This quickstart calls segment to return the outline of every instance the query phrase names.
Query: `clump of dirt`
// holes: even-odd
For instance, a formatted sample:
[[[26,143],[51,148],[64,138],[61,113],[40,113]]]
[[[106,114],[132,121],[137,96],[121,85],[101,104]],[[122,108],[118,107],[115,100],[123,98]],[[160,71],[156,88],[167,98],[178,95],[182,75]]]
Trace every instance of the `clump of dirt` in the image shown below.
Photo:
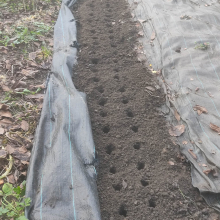
[[[99,157],[98,188],[102,219],[106,220],[167,219],[219,219],[214,210],[209,208],[200,196],[198,190],[192,187],[190,173],[190,166],[186,161],[184,156],[179,153],[179,148],[171,141],[164,117],[157,109],[165,103],[165,96],[157,84],[156,80],[145,66],[138,61],[134,48],[137,42],[136,23],[132,21],[127,3],[123,0],[109,1],[111,0],[91,1],[80,0],[75,6],[74,11],[78,24],[78,38],[81,46],[78,55],[78,66],[73,77],[74,83],[79,90],[86,92],[96,147]],[[150,93],[146,91],[149,85],[152,89]]]

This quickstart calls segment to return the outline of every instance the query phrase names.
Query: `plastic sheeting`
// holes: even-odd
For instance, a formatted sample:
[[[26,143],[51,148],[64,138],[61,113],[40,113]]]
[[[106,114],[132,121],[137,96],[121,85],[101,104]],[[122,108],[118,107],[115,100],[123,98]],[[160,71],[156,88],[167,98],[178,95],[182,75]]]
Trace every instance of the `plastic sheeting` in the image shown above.
[[[75,1],[63,1],[55,27],[54,34],[54,53],[51,72],[49,78],[40,120],[35,137],[35,141],[28,173],[26,189],[26,197],[31,197],[31,205],[26,208],[26,217],[30,220],[66,220],[70,219],[91,220],[97,220],[101,219],[100,215],[96,184],[96,174],[95,163],[96,165],[95,151],[85,94],[76,90],[71,79],[74,64],[76,65],[77,44],[76,35],[76,23],[69,7],[73,5]]]
[[[175,113],[171,118],[172,122],[176,125],[181,124],[185,125],[185,131],[178,139],[181,146],[181,150],[185,154],[192,165],[191,173],[193,186],[198,188],[208,204],[216,209],[220,212],[220,136],[210,128],[210,122],[220,127],[220,64],[219,60],[220,50],[220,2],[217,0],[145,0],[128,0],[130,4],[133,15],[139,21],[143,28],[143,33],[144,37],[140,39],[148,64],[152,64],[153,70],[161,70],[167,96],[167,104],[171,112]],[[196,105],[204,107],[208,113],[197,111],[194,110]],[[174,116],[175,114],[178,119],[178,113],[182,119],[178,122]]]

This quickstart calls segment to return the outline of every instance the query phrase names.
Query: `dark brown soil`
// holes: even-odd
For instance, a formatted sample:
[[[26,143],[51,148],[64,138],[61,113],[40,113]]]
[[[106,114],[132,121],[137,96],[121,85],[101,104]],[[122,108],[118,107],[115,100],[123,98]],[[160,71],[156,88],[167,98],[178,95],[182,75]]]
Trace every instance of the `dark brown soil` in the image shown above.
[[[173,144],[169,136],[165,118],[157,109],[165,103],[165,97],[156,80],[142,63],[138,62],[134,48],[137,43],[137,37],[136,24],[132,21],[127,3],[123,0],[86,0],[79,0],[74,9],[74,14],[78,22],[78,38],[81,46],[78,55],[78,66],[73,79],[76,86],[80,91],[86,91],[96,147],[99,157],[98,188],[102,219],[107,220],[146,220],[196,219],[200,220],[205,219],[210,220],[219,219],[215,211],[208,207],[200,196],[198,190],[192,187],[190,173],[190,166],[179,152],[178,146]],[[148,85],[156,89],[152,93],[145,91]]]

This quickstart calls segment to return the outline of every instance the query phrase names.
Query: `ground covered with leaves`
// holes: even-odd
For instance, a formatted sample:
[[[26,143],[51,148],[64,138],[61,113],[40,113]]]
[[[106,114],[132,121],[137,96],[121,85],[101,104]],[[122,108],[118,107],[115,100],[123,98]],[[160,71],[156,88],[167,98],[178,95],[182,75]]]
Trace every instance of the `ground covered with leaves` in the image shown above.
[[[24,216],[24,207],[30,203],[29,199],[24,197],[26,176],[33,143],[34,133],[39,119],[43,101],[45,85],[48,73],[50,69],[52,59],[53,41],[53,29],[58,13],[61,1],[41,0],[0,0],[0,52],[2,56],[0,58],[0,149],[0,188],[2,188],[0,192],[1,199],[0,212],[0,219],[26,219]]]

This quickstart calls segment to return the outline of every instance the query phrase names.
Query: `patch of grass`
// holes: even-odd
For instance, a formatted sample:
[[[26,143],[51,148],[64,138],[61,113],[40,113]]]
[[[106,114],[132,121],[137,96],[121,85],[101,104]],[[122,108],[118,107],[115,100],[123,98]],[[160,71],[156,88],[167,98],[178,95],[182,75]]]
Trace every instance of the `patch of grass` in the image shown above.
[[[27,89],[25,89],[21,92],[16,92],[17,94],[26,95],[30,95],[30,94],[34,95],[40,91],[42,89],[38,88],[36,88],[38,89],[34,92]]]
[[[2,103],[6,103],[10,101],[15,101],[18,99],[15,97],[13,97],[13,92],[11,91],[12,92],[8,91],[10,92],[5,92],[5,94],[4,99],[0,102]]]
[[[0,45],[7,46],[13,46],[21,44],[27,44],[34,41],[38,41],[38,36],[40,36],[44,35],[50,31],[51,27],[52,26],[47,25],[42,22],[34,22],[31,26],[31,27],[21,25],[19,26],[14,26],[12,27],[12,31],[9,33],[5,31],[6,32],[1,32],[0,30]]]
[[[25,198],[25,180],[21,185],[23,186],[21,187],[19,186],[15,188],[15,187],[12,186],[12,184],[6,183],[3,185],[2,190],[1,192],[0,190],[0,196],[2,197],[0,209],[0,215],[2,218],[3,219],[26,220],[28,219],[24,216],[24,211],[25,207],[30,206],[30,202],[31,202],[30,198]]]
[[[206,50],[208,49],[210,45],[209,42],[199,43],[195,42],[196,46],[195,45],[195,49]]]
[[[52,55],[52,51],[48,48],[46,46],[42,46],[41,49],[41,55],[40,53],[39,58],[45,60],[51,56]]]

